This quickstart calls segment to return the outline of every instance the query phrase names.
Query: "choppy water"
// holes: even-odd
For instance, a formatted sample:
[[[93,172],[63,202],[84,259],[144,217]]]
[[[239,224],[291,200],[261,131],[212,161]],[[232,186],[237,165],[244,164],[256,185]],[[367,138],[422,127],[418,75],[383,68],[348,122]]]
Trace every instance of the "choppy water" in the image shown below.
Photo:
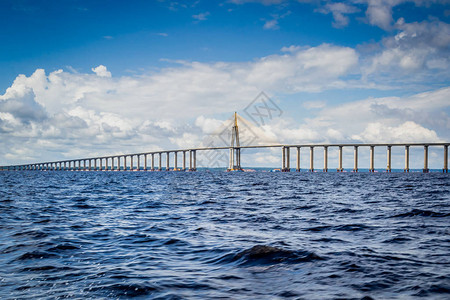
[[[367,296],[376,299],[449,299],[450,293],[450,176],[446,174],[355,174],[241,173],[199,172],[193,173],[159,172],[110,173],[104,172],[0,172],[0,298],[62,298],[83,299],[87,298],[198,299],[360,299]]]

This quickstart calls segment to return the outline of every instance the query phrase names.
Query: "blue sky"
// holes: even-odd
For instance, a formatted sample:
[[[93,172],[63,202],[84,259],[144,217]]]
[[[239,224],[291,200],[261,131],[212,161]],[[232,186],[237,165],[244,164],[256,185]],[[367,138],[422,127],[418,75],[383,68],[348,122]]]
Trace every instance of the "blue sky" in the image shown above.
[[[283,116],[260,129],[261,142],[295,143],[299,142],[450,141],[449,95],[450,5],[448,0],[364,0],[342,1],[236,0],[224,1],[93,1],[71,0],[58,1],[2,0],[0,4],[0,132],[1,141],[0,163],[15,163],[88,156],[92,154],[104,154],[196,146],[205,142],[206,137],[236,110],[240,112],[263,90],[283,109]],[[267,161],[262,159],[251,162],[256,165]],[[360,108],[355,117],[354,106]]]

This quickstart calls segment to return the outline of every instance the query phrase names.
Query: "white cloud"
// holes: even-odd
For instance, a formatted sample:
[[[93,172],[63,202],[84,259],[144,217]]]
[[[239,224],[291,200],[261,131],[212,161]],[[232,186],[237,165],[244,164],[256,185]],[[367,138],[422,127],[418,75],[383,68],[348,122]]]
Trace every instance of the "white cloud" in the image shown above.
[[[324,101],[307,101],[302,103],[302,105],[307,109],[321,109],[325,107],[326,106],[326,102]]]
[[[357,7],[350,5],[341,2],[335,3],[330,2],[323,6],[315,10],[317,11],[325,14],[332,13],[334,19],[333,26],[337,28],[341,28],[347,26],[349,22],[349,18],[345,15],[355,13],[360,11]]]
[[[19,75],[4,95],[0,95],[0,138],[4,147],[0,147],[0,158],[4,162],[36,161],[83,157],[94,155],[169,149],[196,146],[205,142],[204,137],[214,132],[221,122],[216,116],[224,115],[243,108],[262,90],[276,96],[289,94],[319,92],[337,88],[349,89],[362,84],[354,82],[359,73],[358,67],[359,55],[354,49],[324,44],[316,47],[303,47],[293,46],[282,49],[282,54],[276,54],[246,62],[233,63],[227,62],[204,63],[183,61],[173,67],[161,69],[148,75],[113,77],[103,65],[93,68],[94,73],[73,73],[60,70],[48,73],[41,69],[36,70],[31,76]],[[448,107],[449,89],[442,89],[405,98],[388,98],[370,99],[334,106],[321,101],[304,103],[304,107],[312,109],[308,120],[283,118],[275,120],[266,126],[252,129],[258,138],[255,143],[349,141],[357,138],[364,142],[375,136],[375,130],[393,132],[387,138],[397,139],[399,135],[412,136],[415,131],[421,133],[415,138],[427,138],[431,140],[447,138],[450,127],[450,119],[445,111]],[[405,34],[410,34],[405,26]]]
[[[211,14],[208,12],[203,12],[205,13],[200,13],[196,15],[193,15],[192,18],[196,19],[198,21],[202,21],[207,20],[207,17]]]
[[[370,123],[367,125],[363,132],[353,137],[355,139],[367,142],[380,142],[380,141],[392,143],[436,142],[442,141],[438,137],[435,131],[426,128],[412,121],[408,121],[396,126],[388,126],[382,122]]]
[[[96,76],[103,77],[111,77],[111,73],[109,72],[105,66],[101,65],[97,66],[99,67],[93,68],[92,67],[92,71],[98,75]]]
[[[263,27],[264,29],[268,29],[273,30],[279,29],[278,20],[274,19],[266,21]]]
[[[379,82],[385,82],[393,85],[397,83],[403,85],[408,82],[417,86],[425,82],[445,83],[450,79],[450,75],[447,71],[450,66],[450,50],[448,46],[450,43],[450,25],[446,23],[436,20],[410,23],[405,23],[404,19],[399,19],[394,27],[399,31],[393,36],[384,38],[382,42],[383,46],[382,51],[377,52],[372,56],[366,59],[367,63],[362,68],[363,76]]]

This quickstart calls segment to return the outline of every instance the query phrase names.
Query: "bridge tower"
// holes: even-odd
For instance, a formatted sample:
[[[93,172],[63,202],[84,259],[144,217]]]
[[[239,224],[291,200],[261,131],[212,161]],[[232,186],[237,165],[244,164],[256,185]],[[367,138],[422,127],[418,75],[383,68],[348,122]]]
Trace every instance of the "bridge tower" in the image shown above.
[[[237,121],[237,114],[235,111],[234,118],[234,123],[232,128],[230,154],[229,167],[227,171],[242,171],[240,160],[240,153],[239,132]]]

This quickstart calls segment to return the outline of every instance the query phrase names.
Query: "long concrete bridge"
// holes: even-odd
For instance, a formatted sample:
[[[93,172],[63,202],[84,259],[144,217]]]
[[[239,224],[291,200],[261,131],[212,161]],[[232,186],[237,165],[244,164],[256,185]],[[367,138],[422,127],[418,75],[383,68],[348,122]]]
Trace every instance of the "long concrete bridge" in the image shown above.
[[[404,172],[410,172],[410,147],[424,147],[424,160],[423,173],[429,173],[428,152],[429,147],[444,147],[443,164],[443,172],[448,174],[448,148],[450,143],[423,143],[379,144],[309,144],[287,145],[278,144],[272,145],[241,146],[239,140],[238,118],[235,112],[233,126],[231,130],[231,146],[195,148],[148,152],[85,158],[26,164],[5,166],[0,166],[0,171],[73,171],[197,171],[197,151],[216,151],[229,150],[229,160],[228,171],[244,171],[241,167],[241,149],[281,148],[281,172],[291,172],[290,161],[291,148],[297,150],[295,171],[300,171],[300,156],[302,147],[309,149],[310,164],[308,170],[314,172],[314,150],[322,147],[324,158],[323,172],[328,172],[328,149],[333,147],[338,148],[338,165],[337,172],[343,172],[343,147],[352,147],[354,151],[354,157],[353,172],[358,172],[358,149],[362,147],[370,147],[370,153],[369,172],[375,172],[374,157],[375,147],[387,147],[387,157],[386,172],[392,172],[392,147],[405,147],[405,161]],[[165,154],[166,158],[166,165],[163,170],[162,158]],[[182,163],[179,168],[178,161],[180,153],[182,158]],[[187,167],[187,154],[189,158],[189,167]],[[173,165],[171,165],[171,155],[173,159]],[[143,159],[143,165],[141,168],[141,159]],[[155,162],[159,163],[155,169]],[[150,158],[150,167],[148,163]]]
[[[34,171],[163,171],[197,171],[197,152],[204,151],[220,151],[229,150],[230,156],[228,170],[233,171],[241,170],[241,149],[281,148],[281,172],[291,172],[291,149],[296,150],[296,160],[295,171],[300,171],[300,159],[301,149],[308,149],[310,161],[307,170],[315,171],[314,161],[315,149],[323,149],[323,172],[328,172],[328,149],[333,148],[338,148],[338,172],[344,171],[343,160],[343,148],[353,148],[354,156],[352,172],[358,172],[359,168],[358,152],[360,148],[366,147],[370,148],[369,163],[369,172],[375,172],[375,147],[383,147],[387,150],[386,172],[392,172],[392,147],[404,147],[404,172],[410,172],[410,147],[423,147],[424,159],[423,172],[429,172],[429,161],[428,154],[430,146],[443,148],[443,172],[448,174],[448,150],[450,143],[397,143],[387,144],[382,144],[297,144],[285,145],[281,144],[271,145],[240,146],[228,147],[211,147],[169,150],[139,153],[104,156],[46,162],[4,166],[0,166],[0,171],[17,171],[21,170]],[[164,168],[162,161],[163,156],[166,156]],[[178,163],[181,155],[181,164]]]

